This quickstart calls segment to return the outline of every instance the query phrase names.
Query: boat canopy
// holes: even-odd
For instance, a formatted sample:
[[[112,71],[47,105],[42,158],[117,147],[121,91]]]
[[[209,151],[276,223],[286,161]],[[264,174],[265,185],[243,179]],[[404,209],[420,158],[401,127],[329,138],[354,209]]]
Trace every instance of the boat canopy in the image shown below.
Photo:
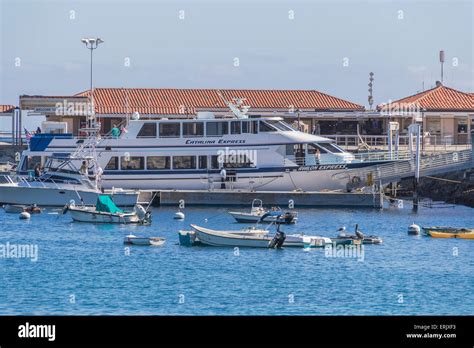
[[[96,207],[96,211],[100,212],[119,213],[124,213],[122,212],[124,211],[117,207],[109,195],[99,195],[97,200]]]

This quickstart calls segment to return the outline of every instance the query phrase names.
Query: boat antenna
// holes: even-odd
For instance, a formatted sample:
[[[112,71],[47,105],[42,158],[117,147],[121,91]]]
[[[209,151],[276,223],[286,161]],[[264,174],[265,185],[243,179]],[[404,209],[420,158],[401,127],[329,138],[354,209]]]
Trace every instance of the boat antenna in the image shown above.
[[[236,117],[240,119],[248,119],[248,115],[246,114],[251,106],[245,105],[243,105],[243,102],[247,99],[245,98],[233,98],[233,102],[226,100],[220,90],[218,90],[217,93],[219,96]]]

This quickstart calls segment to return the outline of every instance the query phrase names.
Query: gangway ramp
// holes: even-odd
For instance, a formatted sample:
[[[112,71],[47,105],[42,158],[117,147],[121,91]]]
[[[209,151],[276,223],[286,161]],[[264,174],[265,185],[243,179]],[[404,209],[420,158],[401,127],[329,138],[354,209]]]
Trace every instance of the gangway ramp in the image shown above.
[[[372,181],[376,183],[387,184],[391,182],[397,182],[406,178],[414,177],[416,173],[416,159],[414,155],[410,160],[400,160],[383,164],[376,165],[364,168],[351,170],[335,174],[333,178],[337,180],[346,179],[349,181],[355,177],[360,178],[362,182],[366,182],[371,175]],[[434,154],[420,157],[420,177],[437,175],[450,172],[470,169],[474,167],[474,160],[472,150],[466,150]]]

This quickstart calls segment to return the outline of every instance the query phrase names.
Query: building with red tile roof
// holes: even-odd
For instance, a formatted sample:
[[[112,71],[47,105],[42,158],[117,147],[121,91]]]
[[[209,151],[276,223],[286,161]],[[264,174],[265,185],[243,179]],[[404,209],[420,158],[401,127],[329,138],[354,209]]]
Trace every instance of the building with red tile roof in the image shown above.
[[[298,113],[327,113],[332,114],[360,112],[365,111],[364,106],[314,90],[261,90],[239,89],[178,89],[156,88],[95,88],[93,92],[93,101],[95,113],[103,125],[105,131],[111,128],[112,124],[122,122],[127,115],[137,112],[144,117],[191,117],[201,111],[212,111],[218,116],[231,113],[223,100],[230,101],[234,99],[244,99],[243,105],[249,105],[248,115],[276,115],[291,118],[296,118]],[[84,104],[88,102],[90,95],[90,89],[72,96],[20,96],[20,104],[22,109],[45,113],[49,120],[68,122],[68,128],[75,133],[85,121]],[[74,115],[65,113],[64,110],[70,111],[80,104],[81,111]],[[306,129],[311,127],[306,118]]]
[[[473,124],[474,114],[474,93],[467,93],[443,85],[437,81],[437,86],[429,90],[425,91],[384,104],[379,105],[377,108],[382,114],[389,116],[403,125],[402,128],[417,120],[422,122],[424,132],[430,136],[433,141],[444,143],[466,143],[470,141],[470,130],[474,128]]]

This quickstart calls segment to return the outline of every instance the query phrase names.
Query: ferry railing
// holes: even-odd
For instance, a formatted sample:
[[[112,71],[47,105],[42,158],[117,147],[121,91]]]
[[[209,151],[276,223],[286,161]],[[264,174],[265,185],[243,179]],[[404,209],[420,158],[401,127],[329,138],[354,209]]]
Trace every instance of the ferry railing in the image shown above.
[[[463,150],[470,148],[471,144],[470,134],[466,133],[460,133],[455,136],[449,135],[431,134],[422,136],[422,147],[425,152],[443,152]],[[336,134],[326,135],[322,134],[321,136],[334,140],[335,143],[346,150],[355,150],[363,148],[365,144],[372,148],[377,148],[382,150],[388,147],[387,135],[360,135]],[[409,144],[409,136],[405,135],[399,135],[399,148],[408,148]]]

